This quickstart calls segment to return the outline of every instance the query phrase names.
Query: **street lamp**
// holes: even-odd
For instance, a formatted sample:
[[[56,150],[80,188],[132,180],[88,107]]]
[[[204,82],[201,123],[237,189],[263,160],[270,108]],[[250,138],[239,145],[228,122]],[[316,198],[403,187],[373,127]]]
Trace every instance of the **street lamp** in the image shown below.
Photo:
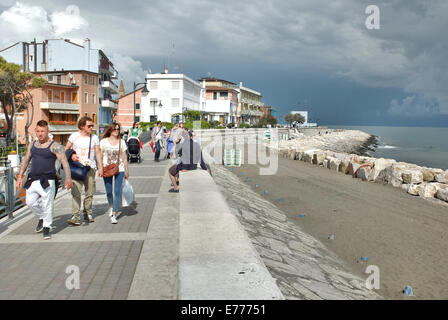
[[[155,110],[156,103],[153,104],[154,112],[154,123],[156,121],[156,117]],[[160,99],[158,107],[162,107],[163,106],[161,102],[161,101]]]
[[[135,80],[134,83],[134,89],[133,93],[134,97],[134,115],[133,122],[135,122],[136,116],[136,87],[142,84],[144,85],[142,92],[142,95],[146,96],[149,92],[149,90],[147,88],[146,78],[145,77],[145,82],[139,83],[135,83]]]

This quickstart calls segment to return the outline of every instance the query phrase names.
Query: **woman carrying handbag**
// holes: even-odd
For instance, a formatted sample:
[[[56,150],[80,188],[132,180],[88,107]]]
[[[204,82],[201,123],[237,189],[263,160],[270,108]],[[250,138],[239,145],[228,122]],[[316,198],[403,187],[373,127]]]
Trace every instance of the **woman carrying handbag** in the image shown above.
[[[118,208],[121,198],[123,179],[128,179],[129,175],[129,171],[126,152],[127,148],[126,144],[120,137],[120,131],[121,127],[119,123],[114,122],[108,126],[104,134],[100,143],[100,147],[103,161],[103,176],[109,207],[106,213],[109,215],[112,224],[117,224],[117,219],[116,219]],[[115,181],[114,186],[112,186],[114,179]]]

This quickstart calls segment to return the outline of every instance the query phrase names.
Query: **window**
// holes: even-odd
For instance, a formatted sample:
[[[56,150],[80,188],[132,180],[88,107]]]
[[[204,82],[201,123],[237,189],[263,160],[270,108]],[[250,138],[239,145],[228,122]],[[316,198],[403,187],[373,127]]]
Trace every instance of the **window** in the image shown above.
[[[140,116],[136,116],[135,119],[134,123],[135,122],[140,122]]]
[[[84,75],[84,84],[87,85],[88,83],[88,76],[86,75]]]
[[[136,103],[136,110],[139,110],[140,108],[140,103]]]
[[[96,94],[92,94],[92,103],[95,104],[96,104]]]
[[[171,101],[171,107],[175,108],[179,107],[180,99],[178,98],[172,98]]]
[[[61,103],[65,103],[65,93],[63,90],[60,94],[60,101]]]
[[[150,81],[150,90],[157,90],[158,88],[158,81]]]
[[[84,93],[84,103],[87,104],[88,104],[88,93]]]
[[[175,90],[180,88],[180,81],[172,81],[172,89],[173,89]]]
[[[57,75],[57,84],[61,84],[61,75]]]
[[[224,98],[227,99],[228,97],[228,92],[220,92],[220,98]]]
[[[217,100],[217,92],[215,92],[217,91],[213,92],[213,100]]]
[[[52,102],[53,100],[53,93],[51,89],[48,89],[47,92],[47,100],[48,102]]]
[[[47,75],[48,82],[49,81],[53,81],[53,75]]]
[[[95,113],[93,113],[92,116],[93,122],[96,123],[97,123],[97,117]]]

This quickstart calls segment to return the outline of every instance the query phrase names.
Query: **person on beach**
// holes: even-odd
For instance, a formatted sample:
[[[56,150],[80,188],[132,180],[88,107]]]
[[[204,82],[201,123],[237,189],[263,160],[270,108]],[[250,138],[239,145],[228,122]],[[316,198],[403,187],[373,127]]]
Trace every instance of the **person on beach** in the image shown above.
[[[193,140],[194,138],[194,134],[192,130],[188,131],[189,139],[182,142],[179,146],[177,151],[179,156],[179,158],[174,165],[169,168],[169,173],[173,188],[169,190],[169,192],[179,192],[179,186],[178,175],[179,171],[184,170],[196,170],[199,162],[201,167],[201,168],[208,171],[210,175],[211,173],[209,166],[204,162],[201,148],[199,144]]]
[[[26,190],[26,204],[39,219],[35,231],[38,233],[43,231],[43,238],[46,240],[51,238],[50,232],[54,210],[54,201],[56,189],[56,170],[55,163],[57,158],[60,162],[65,172],[65,187],[69,190],[72,186],[70,168],[64,152],[64,147],[58,143],[50,140],[48,124],[45,120],[41,120],[36,123],[35,133],[37,138],[28,149],[25,156],[22,161],[16,184],[18,190],[22,185],[25,172],[31,159],[32,159],[31,169],[24,186]]]
[[[157,121],[157,124],[152,131],[152,133],[151,137],[155,147],[155,156],[154,160],[155,162],[159,162],[161,160],[159,160],[161,149],[161,141],[163,138],[163,133],[161,125],[161,121]]]
[[[115,122],[109,125],[102,138],[100,143],[100,147],[104,169],[104,175],[106,175],[106,169],[108,165],[118,163],[118,173],[112,176],[108,177],[103,176],[109,207],[106,213],[107,213],[112,224],[116,224],[117,220],[116,218],[121,197],[123,178],[127,180],[129,177],[129,171],[126,151],[127,147],[125,141],[120,138],[121,125]],[[113,184],[113,179],[114,181],[114,187]]]
[[[94,125],[93,121],[88,115],[80,118],[78,125],[79,131],[70,135],[69,140],[66,146],[66,153],[68,161],[77,161],[84,165],[90,167],[84,181],[73,180],[72,195],[72,217],[66,222],[73,226],[80,226],[80,218],[81,196],[83,185],[85,189],[84,208],[84,220],[93,223],[94,221],[92,214],[92,210],[93,196],[96,190],[95,177],[97,168],[99,177],[102,177],[103,168],[98,136],[92,133]]]

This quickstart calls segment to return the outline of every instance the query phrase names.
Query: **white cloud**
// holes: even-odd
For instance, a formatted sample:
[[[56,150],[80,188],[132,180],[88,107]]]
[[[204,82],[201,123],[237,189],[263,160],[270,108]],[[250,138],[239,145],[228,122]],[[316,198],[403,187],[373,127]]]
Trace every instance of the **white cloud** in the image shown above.
[[[89,25],[84,18],[80,16],[80,12],[78,7],[74,5],[69,5],[64,12],[59,12],[61,11],[54,12],[50,15],[53,29],[56,35],[67,34],[74,30],[78,30]]]
[[[113,62],[114,66],[119,72],[119,79],[122,79],[124,83],[126,93],[133,91],[133,85],[134,81],[137,83],[144,82],[146,74],[148,73],[148,70],[144,70],[141,61],[136,60],[129,56],[125,56],[118,53],[115,53],[110,56],[111,61]]]
[[[437,99],[420,96],[412,95],[414,96],[408,96],[402,100],[401,104],[395,99],[390,102],[390,105],[388,110],[388,114],[392,115],[403,116],[430,116],[435,115],[440,113],[439,103],[435,100]]]

